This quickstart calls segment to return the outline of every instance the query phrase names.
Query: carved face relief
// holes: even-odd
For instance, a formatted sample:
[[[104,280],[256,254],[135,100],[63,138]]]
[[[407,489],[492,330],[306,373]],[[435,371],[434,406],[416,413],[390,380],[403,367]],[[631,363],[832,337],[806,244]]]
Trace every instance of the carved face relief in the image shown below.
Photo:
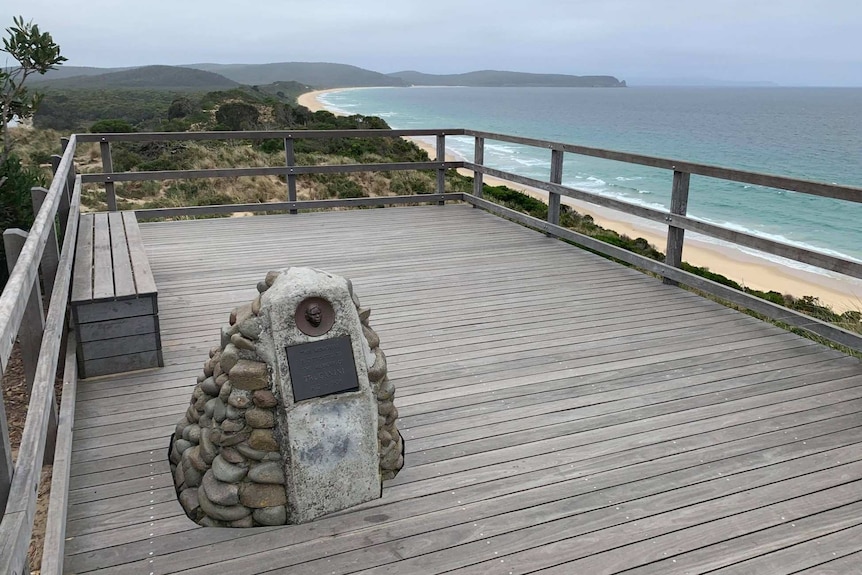
[[[320,326],[322,319],[322,310],[318,304],[314,303],[307,308],[305,312],[305,317],[308,322],[315,328]]]
[[[332,328],[335,318],[335,313],[331,304],[323,298],[315,297],[304,299],[297,307],[294,317],[296,325],[300,331],[309,336],[318,336],[326,334]]]

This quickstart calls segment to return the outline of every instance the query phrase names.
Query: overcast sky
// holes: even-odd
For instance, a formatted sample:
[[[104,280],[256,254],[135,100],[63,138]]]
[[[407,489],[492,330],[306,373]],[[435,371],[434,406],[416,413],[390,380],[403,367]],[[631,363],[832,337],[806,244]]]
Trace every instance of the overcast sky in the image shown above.
[[[89,0],[83,3],[66,0],[4,0],[9,26],[12,14],[22,15],[53,35],[71,65],[111,67],[153,64],[226,63],[259,63],[289,61],[324,61],[350,64],[383,72],[411,69],[432,73],[453,73],[489,69],[575,74],[610,74],[622,79],[703,77],[740,81],[771,81],[784,85],[829,85],[862,86],[862,0],[422,0],[206,0]]]

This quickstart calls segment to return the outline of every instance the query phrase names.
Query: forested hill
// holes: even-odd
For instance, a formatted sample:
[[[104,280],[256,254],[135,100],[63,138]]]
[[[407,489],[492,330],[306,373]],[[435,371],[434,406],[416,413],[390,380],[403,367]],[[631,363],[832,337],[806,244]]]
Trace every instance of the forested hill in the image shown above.
[[[55,90],[76,89],[137,89],[187,91],[187,90],[204,91],[235,88],[241,84],[215,73],[182,67],[154,65],[94,75],[83,75],[66,78],[50,80],[39,85]]]
[[[462,86],[485,87],[625,87],[626,83],[612,76],[579,76],[559,74],[543,74],[490,70],[484,70],[458,74],[443,75],[427,74],[415,71],[405,71],[389,74],[389,76],[402,80],[406,85],[427,86]]]
[[[28,82],[34,84],[43,83],[67,78],[83,76],[96,76],[114,72],[118,72],[132,69],[133,67],[104,68],[85,66],[70,66],[65,65],[49,70],[43,75],[36,75],[28,78]]]
[[[117,68],[63,67],[37,79],[41,86],[59,89],[119,89],[138,88],[152,90],[173,90],[186,91],[192,89],[208,90],[227,89],[238,84],[258,86],[291,81],[319,89],[346,87],[391,86],[455,86],[512,87],[524,86],[539,87],[625,87],[625,82],[607,75],[579,76],[560,74],[544,74],[491,70],[445,75],[427,74],[416,71],[405,71],[386,74],[349,65],[330,63],[282,62],[265,64],[227,64],[205,63],[176,66],[148,66],[133,68]]]
[[[192,64],[187,67],[213,72],[240,83],[250,85],[258,85],[290,80],[313,86],[320,89],[342,87],[393,86],[400,86],[404,84],[399,80],[381,73],[349,65],[330,63],[284,62],[265,64]]]

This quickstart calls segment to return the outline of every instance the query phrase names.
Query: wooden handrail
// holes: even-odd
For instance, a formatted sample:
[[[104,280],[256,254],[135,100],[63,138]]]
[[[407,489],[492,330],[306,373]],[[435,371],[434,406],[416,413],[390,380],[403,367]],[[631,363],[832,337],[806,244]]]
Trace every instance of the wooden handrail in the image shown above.
[[[309,166],[293,166],[234,168],[223,168],[192,170],[178,170],[100,173],[90,173],[81,175],[83,183],[119,182],[124,181],[150,181],[157,180],[215,178],[289,175],[346,173],[384,171],[431,170],[443,170],[463,167],[464,163],[459,161],[431,161],[429,162],[411,162],[360,164],[348,164]]]
[[[228,140],[297,139],[323,139],[385,137],[390,138],[423,136],[466,135],[467,131],[460,128],[452,129],[406,129],[396,130],[388,129],[314,130],[238,131],[165,132],[100,133],[86,134],[77,134],[78,142],[84,143],[95,142],[126,142]]]
[[[755,172],[732,169],[718,166],[602,149],[535,139],[519,137],[468,129],[464,131],[466,135],[492,140],[550,149],[556,149],[576,154],[698,175],[737,182],[798,192],[811,195],[856,202],[862,202],[862,188],[817,182]]]
[[[463,201],[463,193],[446,193],[444,194],[421,194],[406,196],[388,196],[285,202],[196,206],[169,208],[140,209],[134,211],[138,220],[157,218],[197,216],[217,214],[227,214],[241,212],[252,212],[257,213],[283,211],[295,213],[299,210],[328,209],[343,207],[380,207],[390,205],[396,205],[430,203],[439,203],[447,201]]]

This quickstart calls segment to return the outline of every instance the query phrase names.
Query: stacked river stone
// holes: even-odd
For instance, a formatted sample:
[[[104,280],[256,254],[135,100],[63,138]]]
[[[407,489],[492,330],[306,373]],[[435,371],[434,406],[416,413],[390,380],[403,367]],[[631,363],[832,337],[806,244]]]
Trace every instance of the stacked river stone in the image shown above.
[[[261,315],[261,297],[283,272],[269,272],[257,286],[260,293],[251,303],[235,309],[230,315],[229,326],[222,329],[221,347],[213,348],[194,389],[188,409],[176,428],[170,447],[169,458],[180,503],[190,518],[204,526],[246,527],[279,525],[290,523],[285,486],[285,460],[280,446],[283,439],[279,423],[279,410],[284,410],[284,404],[273,378],[272,352],[257,345],[265,327]],[[374,363],[368,366],[368,379],[377,398],[379,467],[381,480],[394,478],[403,465],[403,442],[395,423],[398,415],[394,402],[395,387],[387,378],[386,358],[379,346],[379,338],[369,325],[370,310],[360,307],[359,300],[348,283]]]

